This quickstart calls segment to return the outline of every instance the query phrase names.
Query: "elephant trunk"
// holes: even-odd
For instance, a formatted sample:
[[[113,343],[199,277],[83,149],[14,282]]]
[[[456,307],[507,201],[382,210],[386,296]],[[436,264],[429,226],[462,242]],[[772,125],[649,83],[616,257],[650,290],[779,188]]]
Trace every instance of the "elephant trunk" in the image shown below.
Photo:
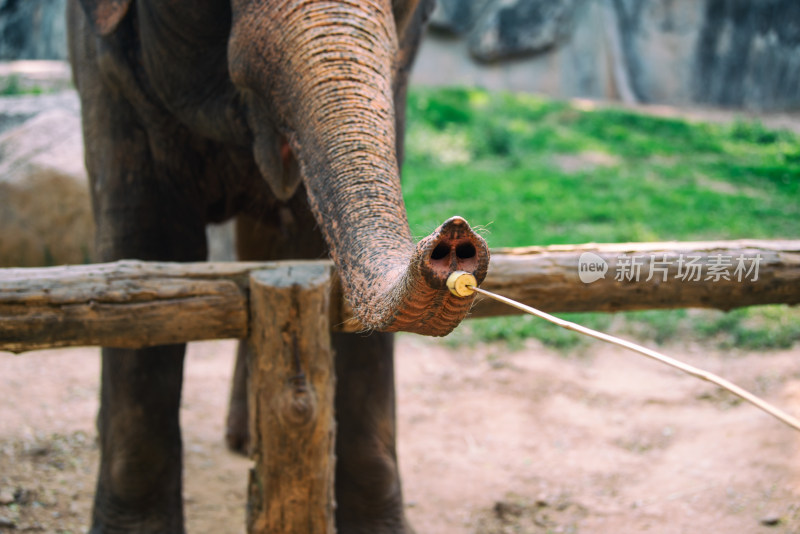
[[[459,217],[452,218],[416,246],[411,238],[401,191],[395,139],[396,124],[392,87],[393,64],[398,44],[389,0],[361,0],[357,2],[313,1],[285,1],[278,10],[235,14],[231,54],[232,75],[237,85],[248,87],[254,95],[266,90],[275,107],[259,112],[279,117],[280,130],[297,158],[312,209],[325,236],[342,279],[344,289],[357,317],[366,328],[412,331],[430,335],[444,335],[450,332],[468,312],[472,299],[453,296],[446,290],[446,278],[454,270],[472,271],[480,282],[485,277],[489,255],[484,241]],[[260,120],[252,124],[258,146]],[[258,116],[259,103],[250,101]]]

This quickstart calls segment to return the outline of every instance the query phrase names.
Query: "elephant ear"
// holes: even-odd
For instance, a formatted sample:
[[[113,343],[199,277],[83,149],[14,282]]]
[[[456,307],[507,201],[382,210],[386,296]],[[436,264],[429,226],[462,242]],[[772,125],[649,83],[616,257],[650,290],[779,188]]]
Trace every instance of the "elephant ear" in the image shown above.
[[[415,13],[416,13],[422,23],[428,20],[436,4],[435,0],[392,0],[392,8],[398,35],[401,39],[408,25]]]
[[[112,33],[128,11],[132,0],[80,0],[86,14],[96,33],[102,36],[108,35]]]

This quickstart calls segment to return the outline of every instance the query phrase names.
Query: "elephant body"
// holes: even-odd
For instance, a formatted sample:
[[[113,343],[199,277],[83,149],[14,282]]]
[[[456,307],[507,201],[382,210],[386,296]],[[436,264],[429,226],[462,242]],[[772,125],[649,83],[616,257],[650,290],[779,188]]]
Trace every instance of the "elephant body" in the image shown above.
[[[438,336],[449,332],[465,315],[472,301],[448,295],[443,280],[454,270],[470,270],[481,282],[489,262],[485,244],[461,218],[453,218],[415,246],[411,239],[399,189],[405,94],[409,71],[432,2],[373,0],[336,1],[244,0],[70,0],[68,11],[69,45],[74,78],[81,97],[86,156],[97,232],[96,253],[101,262],[129,258],[166,261],[206,260],[205,224],[237,217],[237,250],[242,260],[334,257],[346,294],[363,324],[380,331],[367,335],[333,334],[337,377],[336,522],[339,532],[407,532],[395,451],[393,353],[390,331],[406,330]],[[185,345],[135,350],[104,348],[99,423],[101,458],[91,532],[184,532],[181,487],[181,442],[178,415]],[[229,441],[234,448],[245,446],[244,345],[240,348],[229,418]]]

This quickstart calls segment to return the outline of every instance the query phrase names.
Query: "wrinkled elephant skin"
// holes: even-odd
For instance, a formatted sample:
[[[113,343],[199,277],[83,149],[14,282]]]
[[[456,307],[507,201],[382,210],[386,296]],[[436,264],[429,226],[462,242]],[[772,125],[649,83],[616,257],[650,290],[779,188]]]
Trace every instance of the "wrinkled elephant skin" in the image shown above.
[[[404,515],[395,449],[392,332],[401,330],[436,336],[448,334],[465,316],[473,299],[453,297],[444,286],[453,270],[471,271],[480,283],[486,275],[489,257],[485,242],[460,217],[453,217],[417,244],[412,240],[400,191],[400,167],[407,78],[433,0],[70,0],[68,6],[69,45],[75,83],[81,96],[87,168],[91,182],[98,259],[107,261],[129,258],[169,261],[203,261],[206,257],[205,224],[237,217],[237,249],[241,259],[333,258],[355,315],[372,335],[333,335],[337,372],[336,521],[339,532],[411,532]],[[134,350],[104,348],[99,428],[101,457],[91,532],[184,532],[181,490],[181,441],[178,417],[185,345]],[[228,441],[244,447],[241,426],[247,415],[242,393],[244,368],[237,367]]]

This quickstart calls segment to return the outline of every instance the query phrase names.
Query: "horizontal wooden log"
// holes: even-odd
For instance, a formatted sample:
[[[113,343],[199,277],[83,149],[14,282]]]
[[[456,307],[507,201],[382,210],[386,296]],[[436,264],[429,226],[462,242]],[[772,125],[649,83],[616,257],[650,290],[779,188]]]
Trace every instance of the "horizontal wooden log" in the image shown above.
[[[136,261],[121,261],[116,263],[45,268],[0,269],[0,348],[14,352],[63,346],[92,345],[131,348],[183,342],[190,340],[241,337],[247,336],[247,279],[253,264],[200,263],[190,264],[148,263]]]
[[[489,275],[481,287],[548,312],[598,311],[607,312],[648,309],[691,308],[713,308],[725,310],[746,306],[777,303],[800,304],[800,240],[738,240],[734,241],[594,244],[502,249],[493,251]],[[481,297],[476,304],[470,317],[481,317],[519,313],[504,304]],[[591,271],[589,265],[607,266],[607,272]],[[581,265],[585,265],[583,275],[587,282],[581,281]],[[588,282],[601,274],[605,277]]]
[[[107,264],[29,269],[0,269],[0,350],[21,351],[64,346],[89,345],[137,347],[206,339],[246,337],[248,330],[248,278],[252,270],[277,268],[277,263],[194,263],[188,264],[123,261]],[[540,247],[494,250],[484,288],[550,312],[581,311],[612,311],[645,309],[700,307],[724,309],[771,303],[800,304],[800,240],[782,241],[743,240],[739,241],[641,243]],[[362,330],[341,296],[339,284],[332,285],[330,324],[338,331]],[[478,299],[470,317],[516,314],[516,310],[496,302]],[[581,281],[581,256],[586,276],[605,275],[588,283]],[[324,262],[292,262],[299,268]]]

